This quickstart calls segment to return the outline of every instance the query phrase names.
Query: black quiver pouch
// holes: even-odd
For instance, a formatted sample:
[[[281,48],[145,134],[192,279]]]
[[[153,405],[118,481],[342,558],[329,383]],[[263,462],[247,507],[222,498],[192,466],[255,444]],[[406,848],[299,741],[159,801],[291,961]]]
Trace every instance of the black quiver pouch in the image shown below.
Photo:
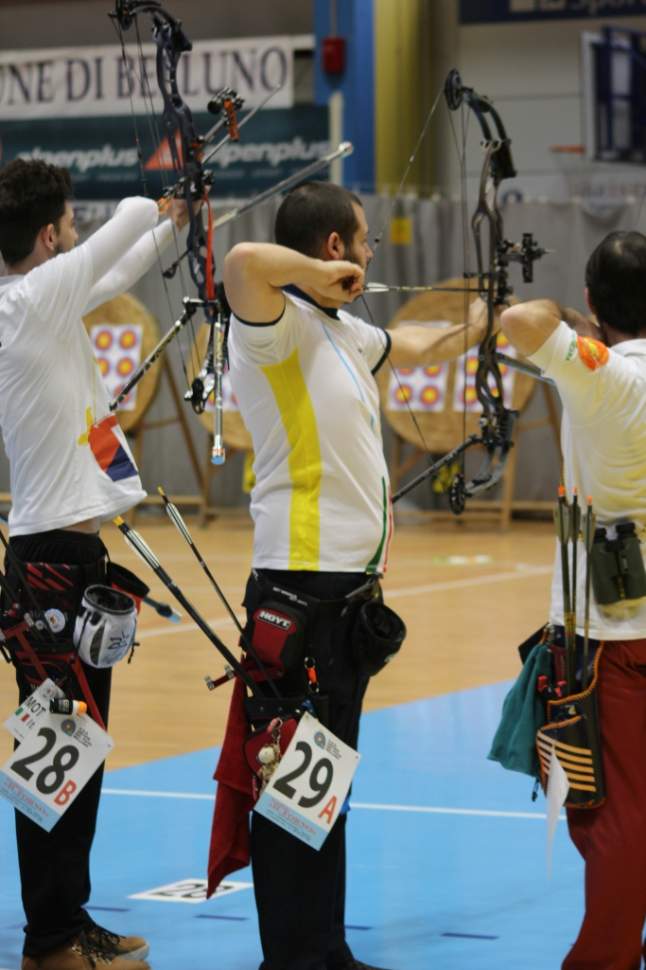
[[[406,626],[400,617],[390,608],[383,603],[380,595],[362,603],[357,612],[352,635],[352,649],[354,663],[358,670],[367,676],[374,676],[392,659],[399,650],[406,636]]]
[[[287,590],[256,574],[245,596],[244,604],[250,615],[240,644],[246,652],[245,665],[250,674],[261,686],[261,692],[255,696],[246,696],[244,703],[246,714],[252,729],[256,730],[276,718],[287,719],[299,716],[305,710],[309,710],[324,724],[328,723],[328,699],[324,695],[307,691],[305,673],[307,637],[312,624],[316,622],[318,601],[301,593]],[[275,686],[275,690],[269,685],[268,680]]]
[[[595,641],[589,645],[594,652],[592,664],[592,677],[585,690],[562,697],[551,697],[547,702],[547,723],[536,732],[536,743],[540,766],[542,787],[546,792],[552,755],[557,757],[567,776],[569,789],[565,805],[570,808],[595,808],[605,800],[606,792],[601,752],[601,740],[597,696],[599,664],[604,644]],[[577,637],[577,656],[580,657],[580,638]]]
[[[305,611],[290,603],[280,602],[274,598],[263,601],[252,613],[245,631],[245,639],[252,649],[252,655],[258,657],[264,666],[276,676],[282,676],[298,669],[302,666],[305,648],[305,633],[307,618]]]

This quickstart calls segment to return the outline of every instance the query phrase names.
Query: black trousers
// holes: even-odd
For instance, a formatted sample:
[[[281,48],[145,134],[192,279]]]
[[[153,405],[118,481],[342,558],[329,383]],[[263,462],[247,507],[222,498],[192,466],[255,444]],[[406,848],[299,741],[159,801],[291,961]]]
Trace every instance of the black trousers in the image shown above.
[[[90,852],[93,840],[99,803],[103,771],[102,765],[51,831],[47,832],[20,812],[15,812],[17,844],[23,906],[27,920],[23,953],[28,956],[37,957],[70,941],[91,921],[84,908],[90,896]],[[11,549],[21,561],[79,564],[92,564],[106,552],[97,536],[62,530],[11,539]],[[85,674],[103,720],[107,724],[110,693],[111,670],[85,667]],[[16,676],[21,701],[34,690],[18,669]],[[84,699],[79,688],[70,682],[65,689],[77,699]],[[5,566],[10,577],[17,572],[9,557]]]
[[[346,816],[340,815],[319,852],[305,844],[263,817],[252,812],[251,853],[255,895],[264,960],[261,970],[341,970],[351,964],[352,955],[345,941],[345,894],[346,872],[345,840]],[[328,728],[349,746],[357,747],[361,707],[368,680],[358,672],[351,659],[350,648],[356,608],[349,608],[343,616],[343,604],[325,609],[308,642],[307,651],[316,661],[321,693],[329,698]],[[365,574],[288,572],[265,570],[261,574],[290,589],[325,600],[340,598],[365,582]],[[250,613],[259,604],[258,591],[251,577],[248,584],[245,605]]]

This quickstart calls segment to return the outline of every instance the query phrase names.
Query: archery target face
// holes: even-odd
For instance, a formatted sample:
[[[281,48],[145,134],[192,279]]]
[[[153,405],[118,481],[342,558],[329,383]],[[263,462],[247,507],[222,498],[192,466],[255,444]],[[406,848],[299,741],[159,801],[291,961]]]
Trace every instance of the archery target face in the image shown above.
[[[90,338],[99,369],[103,378],[110,400],[119,394],[123,386],[142,362],[142,349],[143,327],[138,324],[98,324],[90,328]],[[134,410],[136,404],[137,386],[135,386],[127,397],[119,406],[118,410]]]
[[[424,411],[430,413],[443,411],[445,407],[450,364],[444,362],[426,367],[408,368],[400,368],[391,374],[389,392],[389,408],[393,410],[405,410]],[[451,322],[446,320],[424,321],[424,325],[437,329],[442,329],[452,326]],[[403,324],[410,323],[419,326],[420,321],[402,321]]]
[[[445,409],[447,386],[449,371],[449,364],[447,362],[426,367],[398,369],[390,378],[390,407],[394,410],[406,410],[410,408],[415,411],[441,412]]]
[[[481,406],[477,398],[475,386],[475,380],[478,364],[478,349],[474,347],[456,361],[456,375],[453,405],[454,410],[461,412],[466,408],[467,413],[480,412]],[[511,369],[503,364],[499,364],[502,381],[504,405],[511,408],[511,403],[514,381],[514,374]],[[512,358],[516,356],[515,349],[504,334],[499,333],[497,339],[497,350]],[[487,382],[494,392],[497,386],[490,375]]]
[[[475,391],[475,378],[478,362],[478,351],[475,347],[453,361],[425,367],[397,369],[390,379],[388,407],[394,411],[410,410],[431,413],[442,413],[446,408],[449,370],[452,363],[455,367],[455,377],[452,410],[462,413],[466,406],[467,413],[480,411],[481,407]],[[511,369],[500,364],[505,405],[510,407],[514,378]],[[504,335],[498,334],[497,349],[511,357],[515,357],[515,350]],[[433,326],[446,326],[451,324],[445,321],[433,321]]]

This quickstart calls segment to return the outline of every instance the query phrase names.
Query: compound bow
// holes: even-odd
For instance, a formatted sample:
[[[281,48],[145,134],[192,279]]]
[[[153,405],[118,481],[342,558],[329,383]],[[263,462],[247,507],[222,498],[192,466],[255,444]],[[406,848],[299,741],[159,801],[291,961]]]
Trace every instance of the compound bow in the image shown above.
[[[198,300],[184,299],[184,313],[172,329],[172,336],[183,327],[199,308],[211,328],[206,362],[192,382],[186,397],[198,413],[204,410],[208,396],[215,389],[216,405],[213,462],[223,462],[221,388],[224,365],[224,334],[227,322],[225,302],[216,284],[213,244],[213,215],[209,198],[212,176],[205,168],[203,159],[205,147],[224,126],[227,130],[227,140],[238,140],[239,130],[236,113],[243,103],[233,90],[224,88],[208,103],[208,110],[219,118],[206,135],[198,135],[189,106],[183,100],[177,80],[178,65],[183,54],[191,51],[192,46],[179,21],[154,0],[116,0],[115,11],[110,14],[116,25],[125,59],[124,33],[134,25],[139,39],[137,16],[145,13],[152,17],[152,35],[156,48],[156,77],[163,104],[161,121],[176,177],[175,183],[166,189],[159,204],[162,212],[173,198],[183,198],[187,206],[189,223],[186,254],[191,278],[197,290]],[[132,379],[110,406],[114,409],[134,385]],[[164,349],[170,336],[157,355]]]
[[[503,383],[496,351],[495,309],[506,303],[512,291],[508,277],[510,263],[521,263],[523,282],[533,282],[533,263],[547,252],[534,241],[532,233],[524,233],[521,243],[509,242],[504,236],[502,215],[498,198],[498,187],[502,181],[516,176],[510,148],[510,141],[500,118],[491,101],[463,84],[457,69],[448,73],[444,86],[444,95],[449,111],[457,111],[463,104],[472,111],[480,126],[484,156],[476,208],[471,220],[477,264],[476,272],[464,271],[465,281],[474,280],[475,286],[465,286],[465,293],[477,291],[486,302],[487,322],[485,334],[478,348],[478,363],[475,379],[475,391],[482,408],[479,432],[468,436],[463,442],[429,466],[393,496],[394,503],[426,479],[435,477],[445,468],[451,466],[470,449],[477,446],[484,448],[486,455],[471,480],[465,481],[464,465],[454,477],[449,489],[450,509],[458,516],[464,509],[467,499],[494,486],[501,479],[510,450],[513,446],[512,435],[518,412],[504,406]],[[488,256],[486,260],[482,235],[485,224],[488,228]],[[488,121],[493,123],[494,133]]]

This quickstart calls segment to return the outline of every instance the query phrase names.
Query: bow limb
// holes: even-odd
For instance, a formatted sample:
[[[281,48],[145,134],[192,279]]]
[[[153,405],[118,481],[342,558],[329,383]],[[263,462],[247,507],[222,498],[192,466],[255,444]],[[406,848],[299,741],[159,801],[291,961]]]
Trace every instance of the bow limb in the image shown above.
[[[153,38],[157,47],[156,67],[158,84],[164,103],[162,122],[175,170],[181,181],[181,191],[189,213],[188,252],[189,271],[204,306],[205,314],[209,322],[213,324],[217,310],[215,306],[215,272],[212,241],[212,217],[208,199],[208,190],[201,158],[203,140],[196,131],[191,110],[183,100],[177,82],[177,68],[182,55],[190,51],[192,46],[177,20],[166,12],[157,11],[153,16]],[[208,223],[205,231],[202,218],[202,206],[207,208]],[[196,200],[204,200],[197,210],[194,204]]]

